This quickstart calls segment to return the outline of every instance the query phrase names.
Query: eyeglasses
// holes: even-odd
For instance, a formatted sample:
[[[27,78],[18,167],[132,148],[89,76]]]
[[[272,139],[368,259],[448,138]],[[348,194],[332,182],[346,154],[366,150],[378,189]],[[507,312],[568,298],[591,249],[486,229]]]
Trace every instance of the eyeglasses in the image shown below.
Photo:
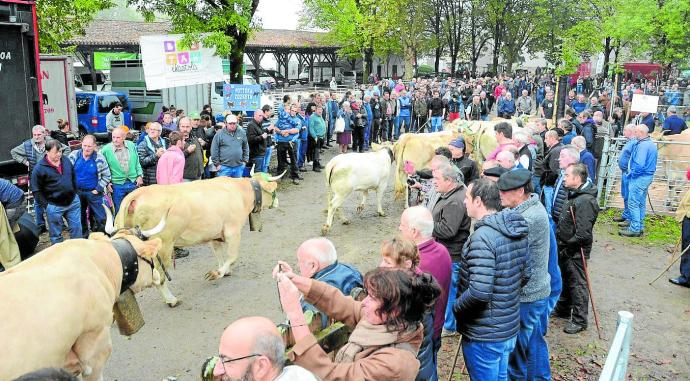
[[[254,353],[246,356],[235,358],[229,358],[221,354],[218,355],[220,361],[223,367],[224,373],[227,374],[226,364],[227,364],[245,359],[254,357],[262,355]]]

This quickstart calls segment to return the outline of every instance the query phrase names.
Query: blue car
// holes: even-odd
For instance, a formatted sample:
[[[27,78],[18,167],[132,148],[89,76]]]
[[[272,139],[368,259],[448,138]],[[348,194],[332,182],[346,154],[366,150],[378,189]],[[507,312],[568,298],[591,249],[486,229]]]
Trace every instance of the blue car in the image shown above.
[[[78,121],[78,125],[80,135],[99,133],[107,133],[106,122],[106,116],[117,102],[121,103],[123,107],[122,113],[124,114],[124,124],[131,128],[133,127],[131,113],[131,108],[126,95],[120,92],[104,91],[85,91],[83,92],[76,92]]]

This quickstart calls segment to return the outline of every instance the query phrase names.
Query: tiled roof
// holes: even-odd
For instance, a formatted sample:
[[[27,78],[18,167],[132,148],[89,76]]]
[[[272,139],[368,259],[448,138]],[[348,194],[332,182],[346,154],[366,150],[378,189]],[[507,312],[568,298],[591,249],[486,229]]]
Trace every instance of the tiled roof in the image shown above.
[[[83,36],[79,36],[67,41],[65,45],[90,46],[117,46],[138,45],[140,36],[167,34],[171,29],[171,24],[167,22],[150,22],[103,20],[95,20],[87,27]],[[332,44],[325,43],[322,38],[326,33],[318,32],[266,29],[253,32],[246,46],[251,47],[293,48],[298,47],[321,48],[327,47],[338,48]]]

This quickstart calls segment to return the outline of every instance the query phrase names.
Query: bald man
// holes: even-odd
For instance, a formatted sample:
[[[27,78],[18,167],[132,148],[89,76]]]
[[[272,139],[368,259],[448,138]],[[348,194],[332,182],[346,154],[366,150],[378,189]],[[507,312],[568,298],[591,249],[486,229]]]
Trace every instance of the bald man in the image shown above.
[[[130,193],[143,184],[143,171],[139,159],[136,146],[132,141],[125,140],[126,134],[125,130],[119,127],[112,130],[112,142],[106,145],[102,148],[101,153],[105,158],[111,173],[111,184],[107,186],[109,191],[113,196],[113,201],[116,215],[119,210],[120,204],[126,195]]]
[[[312,238],[302,243],[297,250],[297,258],[300,275],[317,280],[322,281],[337,288],[345,295],[349,295],[353,288],[358,287],[363,287],[363,279],[359,271],[350,265],[338,262],[337,252],[332,242],[325,238]],[[303,310],[319,311],[316,307],[306,302],[302,301]],[[322,314],[322,328],[327,327],[328,319],[325,314]]]
[[[510,151],[506,149],[498,153],[497,157],[496,155],[496,160],[500,166],[508,170],[513,170],[515,167],[515,154]]]
[[[449,252],[445,246],[437,242],[432,236],[434,225],[432,213],[428,208],[420,205],[405,209],[401,217],[399,228],[402,235],[416,243],[420,254],[420,262],[418,268],[422,271],[432,274],[441,287],[442,293],[436,301],[434,308],[433,332],[432,342],[434,365],[437,365],[437,353],[441,345],[441,336],[445,318],[444,315],[448,301],[449,292],[451,285],[451,279],[452,263]]]
[[[227,327],[223,333],[219,346],[219,359],[216,363],[213,371],[214,379],[219,381],[250,380],[261,381],[296,380],[317,381],[316,377],[305,369],[295,365],[285,366],[285,345],[274,323],[263,317],[248,317],[238,319]]]

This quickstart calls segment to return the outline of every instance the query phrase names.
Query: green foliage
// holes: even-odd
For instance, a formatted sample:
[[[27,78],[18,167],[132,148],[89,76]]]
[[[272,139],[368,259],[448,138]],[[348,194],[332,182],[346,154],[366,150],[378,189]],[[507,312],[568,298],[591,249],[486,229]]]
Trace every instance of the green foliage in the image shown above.
[[[88,25],[99,11],[112,7],[115,4],[110,0],[37,0],[36,4],[39,34],[40,51],[46,53],[58,53],[66,50],[59,46],[66,41],[76,36],[84,33],[84,27]]]

